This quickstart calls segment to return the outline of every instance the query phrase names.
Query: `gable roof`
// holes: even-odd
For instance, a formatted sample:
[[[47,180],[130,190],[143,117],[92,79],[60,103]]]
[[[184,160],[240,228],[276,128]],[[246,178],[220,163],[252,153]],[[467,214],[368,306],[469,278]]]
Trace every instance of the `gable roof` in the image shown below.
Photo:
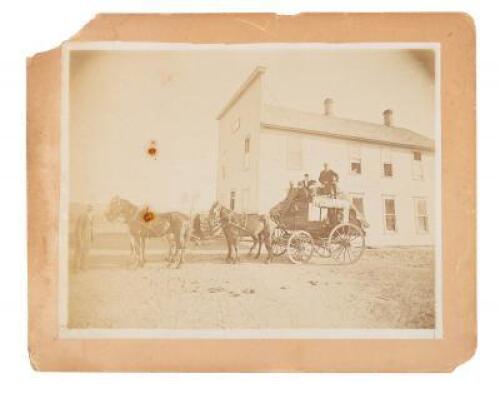
[[[369,143],[391,145],[403,147],[434,151],[434,140],[413,131],[404,128],[385,126],[385,125],[318,114],[304,112],[292,109],[267,105],[263,105],[261,124],[265,127],[318,135],[335,137],[348,140],[363,141]]]
[[[215,119],[220,120],[226,113],[239,99],[243,94],[258,77],[265,73],[266,69],[260,66],[254,69],[254,70],[249,76],[231,97],[219,113]]]

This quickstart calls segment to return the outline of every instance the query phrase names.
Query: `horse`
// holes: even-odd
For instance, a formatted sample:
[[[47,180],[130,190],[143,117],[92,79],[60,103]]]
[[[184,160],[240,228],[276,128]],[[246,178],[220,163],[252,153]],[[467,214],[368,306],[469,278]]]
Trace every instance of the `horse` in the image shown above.
[[[212,233],[217,226],[221,226],[226,239],[228,250],[226,258],[226,262],[235,263],[239,261],[239,253],[238,248],[240,236],[251,236],[253,243],[248,253],[249,257],[258,244],[258,250],[255,259],[259,258],[261,253],[262,243],[264,242],[268,253],[266,263],[270,263],[272,259],[273,255],[271,244],[271,223],[268,217],[262,215],[252,214],[237,213],[232,210],[225,207],[217,201],[211,206],[209,213],[209,224]],[[235,256],[233,256],[233,248]]]
[[[131,251],[137,265],[141,268],[145,263],[145,243],[147,238],[161,238],[165,240],[169,247],[169,255],[165,259],[172,263],[174,268],[178,268],[184,259],[186,244],[190,237],[190,220],[188,216],[178,212],[157,213],[152,211],[147,207],[142,209],[125,199],[117,197],[113,197],[105,213],[106,218],[110,221],[114,221],[119,217],[123,218],[129,229]],[[173,237],[173,245],[170,238]]]

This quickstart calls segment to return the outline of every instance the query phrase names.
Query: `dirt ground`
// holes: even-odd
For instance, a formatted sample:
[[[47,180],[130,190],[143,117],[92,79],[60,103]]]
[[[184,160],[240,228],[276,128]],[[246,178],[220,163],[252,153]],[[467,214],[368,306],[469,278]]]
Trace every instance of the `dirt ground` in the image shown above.
[[[187,255],[185,264],[178,270],[166,268],[159,250],[152,247],[145,267],[136,269],[126,268],[128,256],[123,245],[107,240],[97,244],[90,257],[87,271],[69,274],[69,328],[148,328],[185,329],[320,328],[434,328],[434,252],[433,248],[391,249],[367,249],[361,260],[353,265],[338,265],[326,264],[324,259],[315,256],[307,265],[292,265],[285,256],[277,258],[269,265],[264,264],[264,255],[257,261],[242,254],[242,262],[233,266],[224,262],[223,243],[206,244],[193,250],[194,254]]]

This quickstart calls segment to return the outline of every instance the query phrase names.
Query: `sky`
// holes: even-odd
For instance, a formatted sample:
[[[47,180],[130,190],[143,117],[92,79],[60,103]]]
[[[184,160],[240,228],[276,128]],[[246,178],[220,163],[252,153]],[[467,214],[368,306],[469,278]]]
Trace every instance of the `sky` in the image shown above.
[[[388,107],[394,110],[394,124],[433,138],[435,133],[433,52],[395,49],[314,49],[302,47],[254,46],[236,48],[227,46],[178,50],[132,51],[71,51],[69,73],[69,194],[71,202],[105,204],[116,194],[140,205],[162,210],[203,210],[208,208],[215,198],[218,126],[216,115],[256,66],[266,67],[263,92],[265,103],[316,113],[322,113],[324,97],[332,97],[336,116],[378,123],[383,122],[382,111]],[[157,149],[155,158],[146,153],[153,140]]]

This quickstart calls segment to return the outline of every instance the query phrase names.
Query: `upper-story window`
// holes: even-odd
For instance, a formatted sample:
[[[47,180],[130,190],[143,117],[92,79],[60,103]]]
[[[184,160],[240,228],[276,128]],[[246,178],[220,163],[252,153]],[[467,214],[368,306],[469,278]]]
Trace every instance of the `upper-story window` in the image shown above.
[[[249,169],[250,167],[250,140],[251,142],[250,136],[246,136],[244,142],[244,169]]]
[[[362,167],[361,156],[360,147],[358,146],[351,146],[350,151],[350,174],[355,175],[361,175],[362,173]]]
[[[302,137],[294,135],[288,135],[287,138],[287,169],[292,170],[301,170],[303,167],[303,152]]]
[[[393,170],[392,153],[390,149],[383,149],[382,152],[382,164],[383,176],[386,177],[393,177]]]
[[[422,153],[418,151],[414,151],[412,157],[412,171],[413,179],[420,180],[424,179],[423,178],[423,168],[422,157]]]
[[[234,122],[232,126],[232,131],[233,133],[238,131],[239,130],[241,125],[241,121],[239,117],[234,121]]]

